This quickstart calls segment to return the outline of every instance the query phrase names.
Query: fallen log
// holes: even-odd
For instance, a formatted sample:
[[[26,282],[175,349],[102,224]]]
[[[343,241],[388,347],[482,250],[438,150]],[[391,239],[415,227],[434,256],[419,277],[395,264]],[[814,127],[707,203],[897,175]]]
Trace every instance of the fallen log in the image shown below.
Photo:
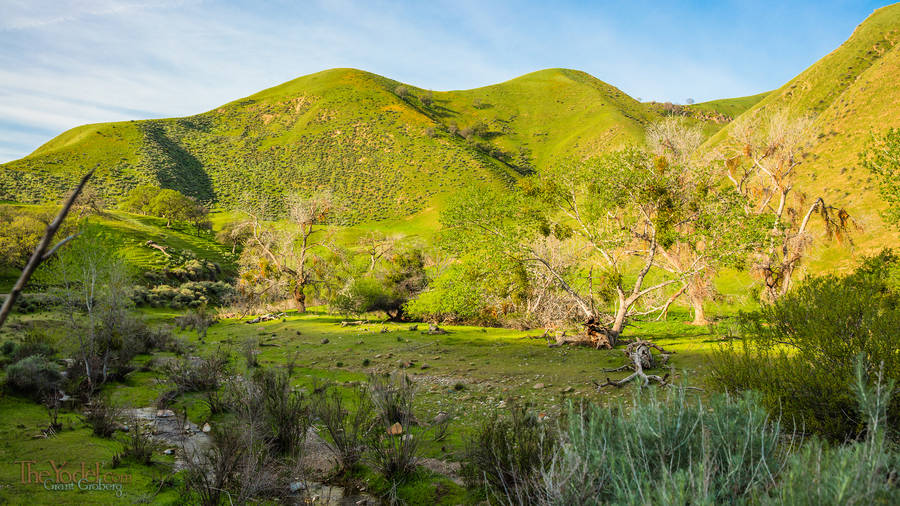
[[[169,247],[167,246],[162,246],[152,240],[148,240],[145,244],[147,246],[158,250],[162,252],[166,257],[170,257],[171,255],[165,250]]]
[[[285,313],[270,313],[268,314],[261,315],[253,319],[246,322],[248,324],[253,324],[280,319],[285,317]]]

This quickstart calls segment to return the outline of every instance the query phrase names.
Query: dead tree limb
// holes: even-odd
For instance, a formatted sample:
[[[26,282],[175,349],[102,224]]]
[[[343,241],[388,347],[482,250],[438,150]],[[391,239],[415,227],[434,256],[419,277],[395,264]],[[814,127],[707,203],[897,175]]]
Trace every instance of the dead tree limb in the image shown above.
[[[68,237],[55,246],[51,248],[51,243],[56,233],[68,214],[76,200],[95,171],[91,170],[83,177],[78,185],[65,201],[62,208],[54,220],[47,226],[45,233],[9,294],[0,309],[0,327],[2,327],[18,297],[24,289],[34,272],[40,264],[49,258],[65,243],[72,240],[74,236]]]
[[[167,257],[171,257],[171,255],[166,251],[168,247],[169,246],[162,246],[158,244],[152,240],[148,240],[145,244],[147,246],[156,249],[160,251]]]
[[[594,382],[598,390],[608,386],[620,387],[636,379],[641,380],[641,387],[646,386],[652,381],[665,387],[670,374],[668,373],[661,377],[657,375],[649,375],[645,373],[645,369],[652,369],[666,364],[670,355],[675,352],[667,351],[655,344],[645,340],[638,340],[626,346],[623,351],[631,363],[615,370],[607,370],[603,372],[616,372],[628,369],[634,370],[632,374],[621,380],[612,380],[607,377],[605,383]],[[661,357],[658,361],[652,353],[651,348],[660,351]]]

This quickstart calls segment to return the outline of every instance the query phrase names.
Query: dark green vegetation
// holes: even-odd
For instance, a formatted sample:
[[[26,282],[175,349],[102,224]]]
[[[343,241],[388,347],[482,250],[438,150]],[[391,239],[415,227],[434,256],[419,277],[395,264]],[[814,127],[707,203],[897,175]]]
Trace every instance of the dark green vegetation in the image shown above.
[[[782,298],[758,311],[742,315],[740,321],[745,337],[741,346],[716,355],[712,362],[712,381],[721,388],[730,391],[750,389],[761,392],[763,402],[770,411],[780,411],[785,420],[795,420],[801,430],[816,433],[837,441],[858,436],[865,428],[867,413],[859,410],[851,388],[855,356],[863,356],[870,376],[881,374],[893,380],[900,378],[900,362],[896,353],[900,323],[900,264],[894,254],[887,252],[864,262],[854,273],[845,277],[828,276],[810,279]],[[894,428],[900,427],[900,404],[896,398],[886,407],[887,423]]]

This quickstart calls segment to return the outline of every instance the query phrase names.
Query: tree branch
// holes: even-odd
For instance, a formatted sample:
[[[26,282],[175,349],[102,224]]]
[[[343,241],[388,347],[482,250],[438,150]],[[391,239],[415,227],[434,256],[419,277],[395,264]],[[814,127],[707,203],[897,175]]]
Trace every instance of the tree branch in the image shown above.
[[[66,238],[46,253],[54,236],[70,211],[74,203],[94,173],[93,169],[83,177],[78,185],[66,200],[56,218],[47,226],[44,236],[37,246],[29,261],[0,309],[0,327],[2,327],[19,295],[24,289],[30,278],[39,265],[53,254],[60,246],[74,237]]]

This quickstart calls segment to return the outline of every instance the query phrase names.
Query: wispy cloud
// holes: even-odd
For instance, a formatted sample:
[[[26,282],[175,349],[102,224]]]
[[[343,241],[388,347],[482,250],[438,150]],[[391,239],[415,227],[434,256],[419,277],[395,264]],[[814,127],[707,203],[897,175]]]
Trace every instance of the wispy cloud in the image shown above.
[[[458,89],[486,85],[542,68],[563,66],[583,69],[641,99],[682,101],[688,97],[700,100],[748,94],[776,87],[838,45],[876,4],[808,3],[759,5],[740,1],[717,3],[683,1],[664,4],[648,0],[624,2],[487,2],[480,0],[397,1],[329,0],[256,2],[183,0],[139,1],[113,0],[47,1],[7,0],[0,2],[0,162],[23,156],[57,133],[83,123],[185,115],[201,112],[301,75],[333,67],[358,67],[430,89]]]

